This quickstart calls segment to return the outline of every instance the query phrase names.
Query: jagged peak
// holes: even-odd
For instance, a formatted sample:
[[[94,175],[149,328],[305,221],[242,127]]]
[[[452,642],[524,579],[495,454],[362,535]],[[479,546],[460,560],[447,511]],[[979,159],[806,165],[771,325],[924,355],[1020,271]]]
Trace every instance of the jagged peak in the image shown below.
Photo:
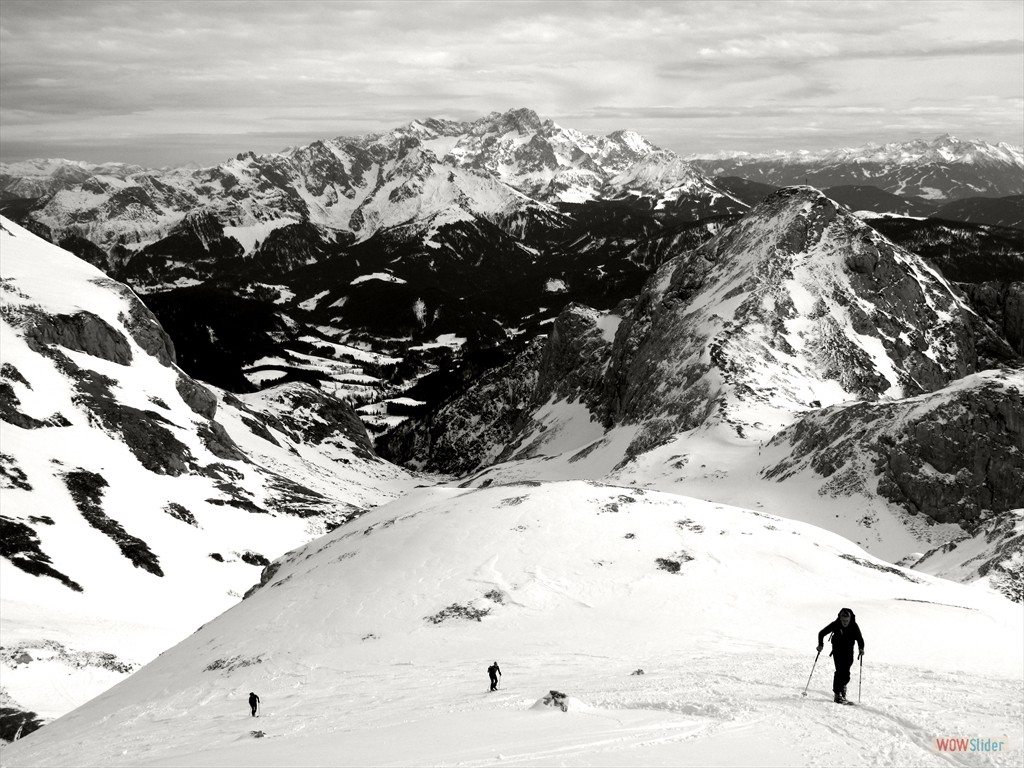
[[[521,133],[527,133],[542,130],[543,124],[539,116],[534,110],[524,107],[509,109],[500,118],[501,123],[510,125],[516,127]]]

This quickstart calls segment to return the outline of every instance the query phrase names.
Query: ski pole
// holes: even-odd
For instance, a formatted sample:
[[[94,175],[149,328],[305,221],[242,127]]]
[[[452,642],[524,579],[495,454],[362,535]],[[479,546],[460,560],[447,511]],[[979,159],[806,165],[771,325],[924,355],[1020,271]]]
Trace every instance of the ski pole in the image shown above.
[[[807,693],[807,689],[811,680],[815,666],[821,651],[820,652],[820,648],[817,652],[814,662],[812,665],[812,669],[807,682],[804,692],[802,692],[802,696],[806,697]]]
[[[860,669],[858,687],[858,705],[861,700],[861,691],[863,672],[863,653],[861,653],[859,659],[860,665]]]

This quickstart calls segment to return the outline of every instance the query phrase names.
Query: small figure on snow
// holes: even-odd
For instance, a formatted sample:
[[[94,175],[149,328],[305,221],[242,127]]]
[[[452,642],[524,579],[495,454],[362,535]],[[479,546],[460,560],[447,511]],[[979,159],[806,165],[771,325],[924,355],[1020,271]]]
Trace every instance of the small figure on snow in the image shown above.
[[[498,677],[502,674],[496,660],[487,670],[490,680],[490,691],[496,691],[498,683]]]
[[[848,608],[841,608],[837,618],[818,633],[817,652],[822,651],[824,635],[831,633],[832,655],[835,667],[833,689],[836,703],[846,703],[846,688],[850,678],[850,672],[853,662],[853,649],[855,642],[859,647],[859,658],[863,657],[865,643],[852,610]]]
[[[251,716],[257,716],[257,711],[260,700],[259,696],[253,692],[250,692],[248,700],[251,710]]]

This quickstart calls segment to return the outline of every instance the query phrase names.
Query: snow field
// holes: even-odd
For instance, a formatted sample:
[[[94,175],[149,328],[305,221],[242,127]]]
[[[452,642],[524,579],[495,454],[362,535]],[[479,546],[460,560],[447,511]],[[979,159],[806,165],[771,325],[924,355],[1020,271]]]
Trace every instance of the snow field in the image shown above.
[[[112,690],[4,751],[3,766],[82,764],[115,765],[734,765],[1014,765],[1021,757],[1024,619],[1018,607],[993,592],[892,568],[836,535],[802,523],[658,492],[578,482],[464,488],[422,488],[288,554],[265,586]],[[817,631],[833,619],[841,606],[854,608],[866,639],[863,706],[839,708],[830,702],[831,662],[823,652],[805,700],[801,694],[812,666]],[[936,736],[1005,737],[1016,746],[1002,755],[939,755],[932,745]],[[530,708],[553,688],[579,701],[568,713]],[[501,690],[487,694],[486,667],[496,658],[503,671]],[[263,698],[263,717],[251,720],[244,699],[251,689]],[[850,691],[855,700],[859,669],[855,665]],[[101,722],[106,739],[89,738]]]

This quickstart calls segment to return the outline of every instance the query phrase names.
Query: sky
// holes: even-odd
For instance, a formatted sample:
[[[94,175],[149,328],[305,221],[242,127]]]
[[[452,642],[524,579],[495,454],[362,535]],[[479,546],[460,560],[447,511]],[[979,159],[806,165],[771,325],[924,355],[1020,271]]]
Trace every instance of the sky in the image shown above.
[[[868,0],[665,2],[404,1],[400,2],[178,0],[1,0],[0,5],[0,162],[39,157],[131,162],[149,166],[216,163],[243,151],[270,152],[324,138],[380,132],[428,116],[465,120],[524,106],[566,127],[600,135],[627,128],[682,154],[732,150],[813,149],[925,138],[943,134],[1024,145],[1024,3],[1019,0]]]

